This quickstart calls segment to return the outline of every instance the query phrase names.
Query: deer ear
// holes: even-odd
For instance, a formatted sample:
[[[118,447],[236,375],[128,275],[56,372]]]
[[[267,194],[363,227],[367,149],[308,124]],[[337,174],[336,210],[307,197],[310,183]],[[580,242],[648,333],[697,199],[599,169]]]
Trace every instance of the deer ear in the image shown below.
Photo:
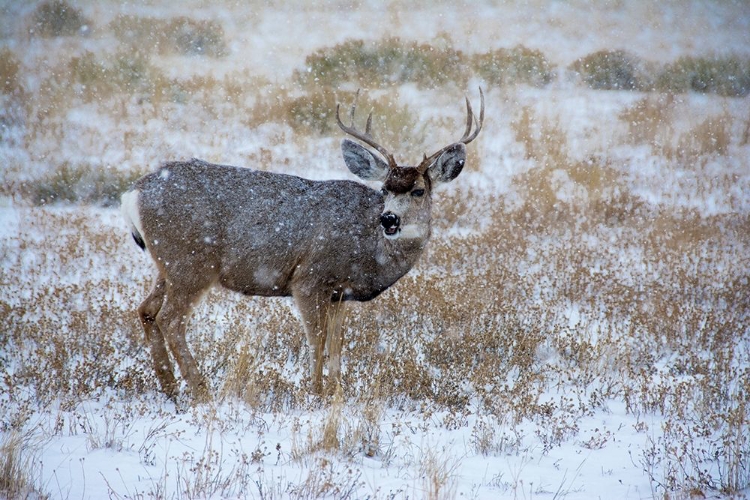
[[[465,145],[461,143],[456,143],[441,154],[441,156],[429,167],[428,172],[431,180],[436,183],[443,182],[449,182],[456,178],[461,172],[464,166],[466,157]]]
[[[344,160],[349,170],[356,175],[364,180],[379,181],[384,181],[387,175],[389,168],[388,164],[378,156],[359,144],[348,139],[343,139],[341,146]]]

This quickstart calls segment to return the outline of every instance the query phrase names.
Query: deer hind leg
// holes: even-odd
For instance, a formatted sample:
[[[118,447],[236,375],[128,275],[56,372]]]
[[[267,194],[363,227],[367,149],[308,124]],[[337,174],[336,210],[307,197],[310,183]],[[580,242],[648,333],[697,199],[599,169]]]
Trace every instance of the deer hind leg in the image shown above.
[[[156,318],[156,322],[161,330],[178,365],[182,376],[188,382],[194,401],[205,401],[209,399],[208,387],[205,380],[199,371],[198,366],[189,350],[186,339],[186,328],[192,306],[200,296],[200,292],[191,294],[180,290],[179,286],[171,286],[167,284],[166,297],[163,305]]]
[[[338,382],[340,375],[340,352],[341,348],[340,331],[340,317],[341,307],[340,303],[331,303],[330,294],[323,293],[313,294],[305,294],[298,292],[293,292],[294,297],[302,317],[307,338],[310,355],[310,374],[312,391],[317,394],[323,394],[322,379],[324,349],[327,338],[332,340],[329,346],[329,352],[332,356],[329,366],[330,375]]]
[[[164,276],[158,275],[151,292],[138,308],[138,314],[145,333],[146,341],[150,344],[150,348],[154,369],[162,391],[169,397],[174,399],[178,394],[177,384],[174,374],[172,364],[169,358],[164,336],[156,322],[156,318],[162,307],[166,291],[166,284]]]

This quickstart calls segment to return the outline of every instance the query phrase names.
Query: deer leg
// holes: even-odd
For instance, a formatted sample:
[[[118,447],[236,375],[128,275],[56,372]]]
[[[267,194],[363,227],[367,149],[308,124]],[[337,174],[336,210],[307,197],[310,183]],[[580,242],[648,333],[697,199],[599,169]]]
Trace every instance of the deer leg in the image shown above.
[[[343,340],[343,330],[342,325],[344,314],[344,304],[341,302],[334,302],[330,304],[326,317],[326,325],[328,345],[327,346],[329,357],[328,363],[330,391],[335,391],[340,384],[341,380],[341,355]]]
[[[331,304],[330,299],[323,294],[306,294],[299,291],[293,291],[294,298],[302,317],[307,339],[310,356],[310,372],[312,391],[317,394],[322,394],[322,382],[323,352],[326,341],[327,332],[325,319]],[[321,300],[320,296],[328,298],[328,300]]]
[[[186,326],[193,303],[197,297],[192,297],[175,290],[176,287],[169,286],[166,295],[166,299],[156,318],[156,322],[166,338],[172,353],[179,367],[181,375],[188,382],[194,401],[205,401],[210,399],[206,382],[199,370],[197,364],[189,350],[186,339]]]
[[[154,369],[162,391],[170,398],[175,398],[178,393],[177,384],[166,346],[164,336],[156,323],[156,318],[163,305],[166,289],[165,279],[159,274],[150,293],[138,308],[138,314],[145,333],[145,338],[149,343]]]
[[[309,295],[296,292],[292,292],[303,319],[310,355],[310,374],[313,393],[323,394],[322,380],[324,349],[327,345],[329,357],[329,364],[330,392],[333,392],[340,383],[341,352],[343,340],[342,336],[343,302],[331,302],[331,294],[323,292]]]

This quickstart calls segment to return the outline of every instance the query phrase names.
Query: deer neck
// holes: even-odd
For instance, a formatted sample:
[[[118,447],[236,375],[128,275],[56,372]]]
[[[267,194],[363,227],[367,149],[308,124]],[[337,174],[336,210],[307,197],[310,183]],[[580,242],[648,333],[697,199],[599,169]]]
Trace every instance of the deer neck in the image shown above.
[[[427,244],[431,233],[430,221],[420,226],[415,225],[411,226],[407,225],[403,228],[402,233],[398,238],[387,238],[380,234],[376,254],[376,259],[381,269],[381,275],[388,281],[394,282],[410,270],[415,265]]]

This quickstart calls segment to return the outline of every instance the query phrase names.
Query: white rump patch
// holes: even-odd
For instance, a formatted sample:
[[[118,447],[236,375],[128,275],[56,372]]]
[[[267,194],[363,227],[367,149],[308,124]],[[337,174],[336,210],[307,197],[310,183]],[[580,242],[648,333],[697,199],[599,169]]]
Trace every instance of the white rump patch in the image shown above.
[[[121,195],[121,212],[125,219],[138,233],[143,239],[144,233],[141,222],[138,204],[140,192],[139,190],[133,190],[131,191],[127,191]]]

